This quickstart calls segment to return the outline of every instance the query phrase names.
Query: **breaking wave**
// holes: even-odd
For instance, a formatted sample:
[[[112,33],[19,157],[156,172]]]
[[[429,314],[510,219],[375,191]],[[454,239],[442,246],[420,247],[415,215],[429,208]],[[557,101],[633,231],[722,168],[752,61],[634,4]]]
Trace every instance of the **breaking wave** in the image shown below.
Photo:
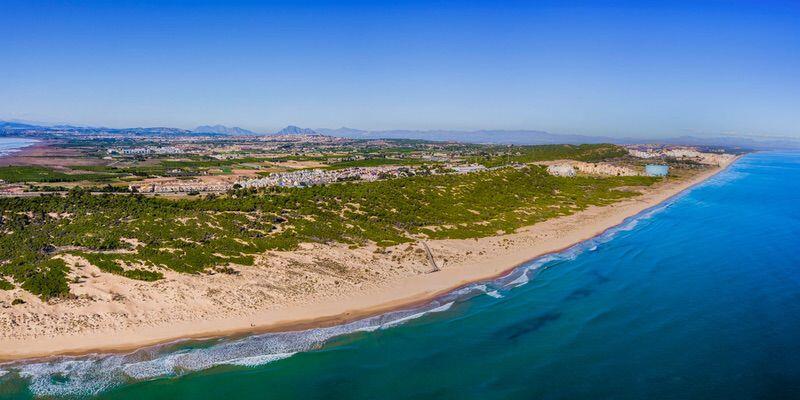
[[[188,373],[225,365],[253,367],[288,358],[297,353],[317,349],[331,338],[357,332],[366,332],[393,327],[429,314],[448,310],[454,302],[434,301],[427,305],[407,310],[396,311],[336,326],[296,331],[254,335],[236,339],[219,339],[202,342],[181,342],[146,348],[127,354],[102,354],[77,357],[61,357],[38,361],[4,365],[0,371],[0,379],[8,379],[15,375],[30,382],[27,387],[36,396],[94,395],[119,385],[130,382],[178,376]]]

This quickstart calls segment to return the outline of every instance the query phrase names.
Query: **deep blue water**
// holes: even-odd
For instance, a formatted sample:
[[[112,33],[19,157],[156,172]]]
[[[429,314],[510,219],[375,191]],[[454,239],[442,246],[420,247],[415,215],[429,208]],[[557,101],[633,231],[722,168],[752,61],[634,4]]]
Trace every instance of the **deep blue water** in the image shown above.
[[[98,392],[103,399],[179,398],[294,399],[395,399],[418,398],[455,399],[688,399],[800,399],[800,154],[754,153],[704,184],[598,238],[557,255],[537,261],[506,278],[454,294],[429,307],[335,328],[198,344],[184,344],[122,356],[67,360],[6,368],[9,372],[0,379],[0,397],[26,398],[35,393]]]

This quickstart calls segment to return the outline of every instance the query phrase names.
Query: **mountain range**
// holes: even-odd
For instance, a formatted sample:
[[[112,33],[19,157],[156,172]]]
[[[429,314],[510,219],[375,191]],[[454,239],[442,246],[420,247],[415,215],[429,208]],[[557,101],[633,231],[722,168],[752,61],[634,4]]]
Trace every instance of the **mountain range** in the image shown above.
[[[336,129],[330,129],[320,128],[315,131],[326,135],[351,138],[368,139],[382,138],[391,139],[409,139],[447,141],[457,141],[475,143],[531,144],[586,143],[606,143],[620,140],[611,137],[562,134],[555,134],[547,132],[534,130],[486,130],[468,131],[446,130],[393,130],[367,131],[343,127]]]
[[[194,129],[193,132],[200,133],[210,133],[232,135],[254,135],[255,133],[249,130],[238,127],[229,127],[222,125],[202,125]]]
[[[513,144],[524,145],[555,144],[607,143],[624,144],[637,144],[642,143],[705,146],[719,146],[759,150],[772,150],[779,149],[800,150],[800,139],[787,137],[749,136],[720,135],[710,136],[683,136],[663,138],[646,138],[595,136],[567,134],[556,134],[543,131],[531,130],[485,130],[467,131],[445,130],[389,130],[369,131],[343,127],[336,129],[319,128],[315,130],[324,135],[360,139],[375,139],[379,138],[394,139],[411,139],[441,141],[455,141],[473,143]]]
[[[345,127],[334,129],[323,128],[311,129],[290,125],[273,134],[284,135],[323,135],[356,139],[408,139],[438,141],[453,141],[471,143],[517,144],[522,145],[547,144],[611,143],[622,144],[646,143],[661,144],[676,144],[702,146],[721,146],[762,150],[783,149],[800,150],[800,139],[787,137],[745,136],[722,135],[714,136],[683,136],[667,138],[634,138],[564,134],[557,134],[535,130],[477,130],[473,131],[443,130],[363,130]],[[220,125],[202,125],[192,130],[164,127],[112,128],[66,125],[40,125],[18,121],[0,121],[0,136],[27,135],[25,136],[74,134],[79,135],[108,133],[113,134],[139,136],[172,135],[176,136],[197,135],[220,135],[239,136],[260,134],[243,128]]]
[[[231,135],[258,135],[263,133],[257,133],[253,131],[238,127],[230,127],[222,125],[202,125],[194,129],[193,132],[198,133],[209,133]],[[299,127],[294,125],[289,125],[284,128],[272,134],[281,135],[319,135],[320,133],[312,129]]]
[[[302,128],[292,125],[290,125],[275,133],[281,135],[293,135],[297,134],[310,135],[319,135],[320,132],[307,128]]]

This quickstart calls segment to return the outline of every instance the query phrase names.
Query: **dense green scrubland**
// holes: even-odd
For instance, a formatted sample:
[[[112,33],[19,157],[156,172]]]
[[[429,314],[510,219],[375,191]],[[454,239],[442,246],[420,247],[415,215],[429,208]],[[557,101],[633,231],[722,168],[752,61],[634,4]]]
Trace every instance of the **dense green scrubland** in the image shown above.
[[[81,256],[104,271],[146,281],[159,280],[166,269],[189,273],[198,273],[229,265],[252,265],[254,255],[269,250],[291,250],[302,242],[338,242],[357,246],[371,242],[386,246],[426,237],[435,238],[473,238],[509,231],[556,216],[566,215],[593,205],[605,205],[636,194],[616,188],[649,185],[655,181],[647,177],[563,178],[550,176],[540,167],[532,166],[519,169],[507,168],[462,175],[430,175],[363,183],[345,183],[305,188],[274,188],[258,192],[239,190],[228,195],[176,200],[131,195],[93,194],[75,189],[65,196],[52,195],[32,198],[1,198],[0,206],[0,289],[11,289],[14,283],[44,299],[68,295],[68,268],[58,256],[65,253]]]
[[[559,144],[555,145],[519,146],[487,146],[476,155],[467,158],[470,162],[479,163],[487,167],[494,167],[514,163],[526,163],[542,161],[549,161],[563,159],[568,159],[589,162],[597,162],[627,155],[626,148],[611,144],[588,144],[574,145]]]

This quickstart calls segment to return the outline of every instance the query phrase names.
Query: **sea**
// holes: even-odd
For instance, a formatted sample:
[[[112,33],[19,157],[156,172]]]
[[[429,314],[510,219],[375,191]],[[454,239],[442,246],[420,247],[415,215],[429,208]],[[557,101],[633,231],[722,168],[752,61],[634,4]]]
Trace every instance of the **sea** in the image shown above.
[[[0,365],[0,398],[203,399],[800,399],[800,153],[753,153],[742,158],[726,171],[598,236],[559,253],[535,259],[499,279],[475,284],[414,309],[403,310],[334,327],[232,338],[175,343],[124,354],[61,358]]]
[[[14,138],[0,138],[0,157],[5,156],[12,153],[17,151],[22,148],[29,146],[37,142],[37,141],[32,139]]]

